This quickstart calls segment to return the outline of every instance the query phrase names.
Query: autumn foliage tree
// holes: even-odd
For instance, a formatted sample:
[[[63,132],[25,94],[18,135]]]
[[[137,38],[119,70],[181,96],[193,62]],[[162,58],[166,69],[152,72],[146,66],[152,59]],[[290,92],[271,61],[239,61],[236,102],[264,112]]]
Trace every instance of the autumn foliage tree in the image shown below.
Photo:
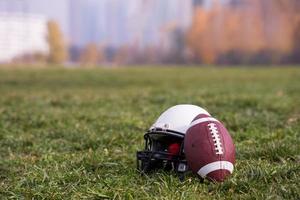
[[[246,61],[257,58],[262,59],[263,52],[268,52],[269,56],[269,62],[280,62],[281,58],[291,54],[295,46],[297,31],[297,16],[300,11],[296,9],[297,5],[297,0],[235,0],[233,4],[220,5],[216,0],[211,9],[199,7],[195,10],[192,26],[187,34],[187,44],[201,63],[211,64],[219,62],[222,57],[229,57],[229,55],[236,54],[238,59]]]
[[[296,62],[300,63],[300,18],[299,18],[296,28],[296,30],[294,36],[294,49],[293,60]]]
[[[80,58],[80,62],[85,66],[95,66],[102,61],[103,61],[103,54],[101,50],[99,49],[97,45],[93,43],[88,43],[81,53]]]
[[[51,20],[51,21],[48,22],[48,37],[49,51],[50,49],[49,56],[49,62],[51,63],[60,64],[66,61],[68,56],[68,54],[65,42],[64,43],[63,35],[57,22]]]

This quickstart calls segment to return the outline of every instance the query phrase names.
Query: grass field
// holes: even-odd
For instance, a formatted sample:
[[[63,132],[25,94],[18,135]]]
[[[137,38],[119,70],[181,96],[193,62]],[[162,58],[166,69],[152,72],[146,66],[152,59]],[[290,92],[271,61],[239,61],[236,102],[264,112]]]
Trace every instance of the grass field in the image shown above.
[[[70,69],[44,69],[18,70],[0,69],[0,199],[100,199],[104,198],[119,199],[300,199],[300,68],[229,69],[203,68],[123,68],[117,69],[74,70]],[[143,148],[143,133],[166,108],[179,103],[189,103],[199,105],[205,108],[214,116],[224,122],[232,135],[236,146],[237,154],[236,168],[233,176],[222,184],[214,184],[207,181],[201,184],[196,177],[189,175],[185,182],[180,182],[175,174],[160,171],[154,174],[142,177],[136,170],[135,152]]]

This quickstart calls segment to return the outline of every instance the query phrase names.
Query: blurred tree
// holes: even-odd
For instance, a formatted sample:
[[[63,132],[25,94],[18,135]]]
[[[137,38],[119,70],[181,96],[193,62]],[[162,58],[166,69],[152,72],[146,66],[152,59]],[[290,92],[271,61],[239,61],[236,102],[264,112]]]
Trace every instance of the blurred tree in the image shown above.
[[[103,54],[102,50],[99,49],[96,44],[92,43],[90,43],[85,47],[81,53],[80,57],[80,61],[83,65],[88,66],[95,66],[99,63],[103,61]]]
[[[232,59],[224,59],[227,55],[238,63],[242,62],[253,63],[263,63],[268,62],[279,63],[285,57],[292,53],[293,49],[297,49],[295,46],[297,42],[296,39],[298,34],[297,29],[296,17],[300,11],[300,4],[298,0],[231,0],[228,4],[222,5],[214,1],[213,7],[209,9],[205,8],[196,8],[192,25],[187,35],[187,43],[198,59],[203,63],[210,64],[222,61],[228,61]]]
[[[116,65],[121,65],[128,64],[129,56],[130,55],[129,51],[129,47],[127,46],[122,46],[116,50],[113,60],[113,63]]]
[[[64,62],[67,60],[68,54],[67,50],[66,45],[64,42],[62,33],[59,26],[57,22],[51,20],[51,21],[48,22],[48,40],[50,52],[49,53],[49,61],[52,63],[59,64]]]
[[[297,62],[295,63],[300,63],[300,13],[299,16],[298,15],[296,25],[294,33],[294,39],[293,37],[294,41],[293,41],[294,43],[293,50],[292,61]]]
[[[194,16],[192,25],[188,33],[187,34],[187,45],[194,53],[198,60],[206,64],[211,64],[215,63],[218,55],[217,56],[218,53],[216,48],[216,44],[214,40],[216,38],[214,35],[213,24],[211,20],[215,19],[214,18],[215,13],[212,11],[208,11],[202,8],[197,8]]]
[[[12,63],[20,64],[24,63],[29,64],[33,64],[42,65],[47,63],[47,58],[48,56],[41,52],[35,52],[33,53],[29,53],[25,54],[15,57],[12,61]]]
[[[171,45],[168,51],[164,56],[163,61],[167,63],[173,63],[177,64],[184,63],[184,53],[186,49],[184,37],[184,32],[181,30],[177,28],[173,30],[172,31],[169,35]]]
[[[78,46],[73,45],[69,47],[69,61],[75,63],[79,63],[80,61],[80,57],[82,49],[83,48],[81,48]]]
[[[177,64],[181,64],[185,62],[185,55],[184,55],[186,51],[185,32],[178,27],[176,23],[169,23],[162,27],[160,31],[161,31],[162,35],[161,39],[160,44],[156,46],[151,48],[150,52],[153,51],[153,52],[149,54],[151,55],[155,58],[153,58],[148,61],[155,61],[156,63]],[[146,50],[149,51],[149,49]]]
[[[199,6],[203,5],[204,0],[193,0],[193,2],[195,6]]]

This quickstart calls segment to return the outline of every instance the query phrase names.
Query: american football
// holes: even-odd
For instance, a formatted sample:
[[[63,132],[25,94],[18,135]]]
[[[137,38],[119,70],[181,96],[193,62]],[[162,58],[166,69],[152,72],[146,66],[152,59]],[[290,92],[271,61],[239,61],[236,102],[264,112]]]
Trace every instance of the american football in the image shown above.
[[[235,148],[231,137],[226,129],[221,122],[214,118],[204,114],[200,114],[194,119],[186,133],[184,144],[184,149],[188,165],[191,170],[196,173],[203,178],[207,178],[211,180],[219,182],[223,181],[233,172],[235,160]]]

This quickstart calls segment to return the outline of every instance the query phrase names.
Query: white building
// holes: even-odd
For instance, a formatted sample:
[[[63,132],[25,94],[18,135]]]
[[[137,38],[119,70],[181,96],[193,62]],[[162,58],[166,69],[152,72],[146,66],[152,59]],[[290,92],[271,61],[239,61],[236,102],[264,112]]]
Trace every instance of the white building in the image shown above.
[[[12,61],[15,58],[26,54],[39,53],[43,53],[47,54],[49,51],[49,47],[47,41],[47,20],[44,16],[20,13],[21,14],[11,13],[0,13],[0,63],[4,63]]]

